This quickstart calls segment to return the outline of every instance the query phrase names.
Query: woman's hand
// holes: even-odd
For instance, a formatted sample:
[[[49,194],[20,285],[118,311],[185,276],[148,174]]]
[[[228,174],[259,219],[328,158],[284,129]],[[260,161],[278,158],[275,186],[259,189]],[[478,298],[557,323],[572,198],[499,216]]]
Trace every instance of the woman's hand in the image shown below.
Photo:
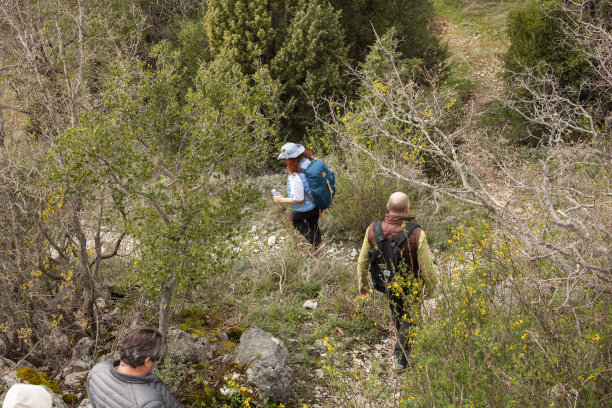
[[[286,202],[284,197],[282,195],[278,194],[278,195],[273,196],[274,201],[277,203],[284,203]]]

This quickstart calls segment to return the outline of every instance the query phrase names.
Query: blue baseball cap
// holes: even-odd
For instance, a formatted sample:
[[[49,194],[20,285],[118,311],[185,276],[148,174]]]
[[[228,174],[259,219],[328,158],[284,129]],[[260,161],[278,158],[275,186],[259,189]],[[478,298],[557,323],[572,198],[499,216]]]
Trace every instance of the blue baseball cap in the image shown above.
[[[305,149],[303,145],[292,143],[285,143],[281,148],[281,152],[277,159],[280,160],[286,159],[295,158],[305,151]]]

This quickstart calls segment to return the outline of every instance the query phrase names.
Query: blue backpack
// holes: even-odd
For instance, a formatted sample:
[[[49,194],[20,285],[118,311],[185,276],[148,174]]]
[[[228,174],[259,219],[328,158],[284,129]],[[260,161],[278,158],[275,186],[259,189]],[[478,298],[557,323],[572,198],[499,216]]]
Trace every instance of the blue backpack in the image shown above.
[[[335,184],[335,175],[322,161],[314,159],[304,171],[304,174],[307,179],[312,197],[307,197],[314,202],[316,206],[322,210],[324,210],[330,207],[336,191]]]

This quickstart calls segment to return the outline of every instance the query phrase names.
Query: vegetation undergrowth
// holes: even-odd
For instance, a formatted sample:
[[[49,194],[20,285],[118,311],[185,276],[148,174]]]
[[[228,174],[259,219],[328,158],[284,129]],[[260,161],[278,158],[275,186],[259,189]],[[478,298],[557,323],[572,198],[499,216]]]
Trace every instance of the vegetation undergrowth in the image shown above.
[[[215,346],[211,360],[189,364],[165,360],[158,373],[184,405],[233,407],[376,406],[606,406],[611,398],[610,267],[611,263],[610,152],[609,1],[543,2],[464,0],[348,2],[211,0],[174,2],[167,10],[164,2],[122,0],[106,2],[9,2],[0,15],[0,28],[7,32],[0,49],[7,58],[0,68],[0,194],[7,202],[0,210],[0,352],[15,361],[25,360],[50,372],[20,368],[21,380],[46,382],[61,392],[63,369],[75,343],[84,336],[96,340],[98,359],[117,349],[121,335],[136,324],[178,328]],[[412,367],[399,377],[391,373],[389,353],[395,339],[388,304],[383,295],[358,296],[355,260],[369,222],[383,218],[388,195],[397,190],[409,192],[412,214],[427,234],[440,282],[434,300],[412,302]],[[320,222],[328,249],[317,257],[292,226],[287,207],[272,203],[269,188],[284,188],[287,173],[275,163],[278,147],[287,140],[301,140],[336,171],[338,194]],[[248,381],[244,367],[230,361],[244,331],[254,324],[282,340],[288,349],[295,398],[290,402],[265,401]],[[454,64],[447,66],[447,47],[434,34],[453,22]],[[513,72],[498,76],[497,54]],[[410,280],[410,293],[418,299],[420,282]]]

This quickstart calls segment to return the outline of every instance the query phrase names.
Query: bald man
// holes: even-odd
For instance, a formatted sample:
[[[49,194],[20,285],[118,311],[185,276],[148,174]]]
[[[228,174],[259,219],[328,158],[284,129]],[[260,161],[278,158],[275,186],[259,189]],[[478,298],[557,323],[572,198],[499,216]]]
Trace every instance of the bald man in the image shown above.
[[[401,292],[397,287],[387,291],[387,295],[397,335],[397,339],[394,350],[393,367],[395,371],[402,372],[410,363],[410,329],[415,325],[411,311],[415,307],[419,307],[421,298],[427,299],[432,297],[436,284],[436,275],[425,233],[417,225],[410,233],[405,241],[400,245],[405,263],[403,268],[407,271],[401,275],[405,280],[400,281]],[[395,192],[389,197],[385,219],[381,222],[382,232],[388,241],[393,241],[403,229],[415,226],[409,224],[414,218],[409,216],[410,202],[409,198],[404,192]],[[368,271],[370,267],[370,250],[375,247],[377,242],[374,231],[374,222],[366,231],[358,261],[357,271],[359,291],[362,296],[367,296],[370,291],[368,277]]]

